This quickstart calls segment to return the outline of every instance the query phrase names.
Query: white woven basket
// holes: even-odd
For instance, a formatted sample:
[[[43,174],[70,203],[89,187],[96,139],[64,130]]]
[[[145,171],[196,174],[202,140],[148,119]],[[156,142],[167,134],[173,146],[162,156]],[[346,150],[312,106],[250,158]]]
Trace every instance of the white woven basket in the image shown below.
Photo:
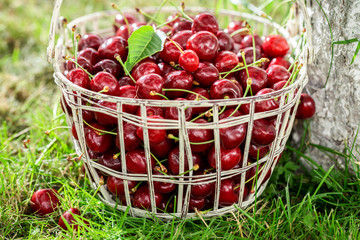
[[[132,216],[149,217],[153,215],[163,219],[172,219],[173,217],[188,218],[194,217],[196,213],[188,213],[188,203],[190,196],[190,186],[199,183],[215,182],[215,195],[213,208],[202,215],[206,217],[216,216],[236,211],[235,206],[219,207],[219,192],[221,180],[241,174],[240,195],[237,206],[243,208],[251,204],[264,190],[268,181],[262,183],[269,169],[274,169],[277,159],[283,150],[292,128],[299,98],[303,88],[307,82],[307,65],[313,58],[311,43],[311,31],[307,12],[303,0],[296,2],[301,14],[297,18],[297,26],[293,29],[301,29],[306,26],[306,41],[301,42],[303,50],[300,54],[299,61],[304,64],[296,81],[284,89],[269,94],[238,99],[199,101],[167,101],[123,98],[105,95],[81,88],[68,80],[63,74],[65,48],[72,43],[68,38],[67,29],[63,29],[62,20],[59,16],[62,0],[57,0],[54,9],[50,32],[50,41],[48,49],[48,57],[54,66],[54,78],[64,97],[62,101],[71,107],[71,114],[65,109],[67,122],[70,127],[74,122],[78,134],[79,142],[73,138],[76,151],[79,155],[84,154],[83,158],[86,163],[86,171],[92,182],[92,187],[96,189],[100,187],[99,196],[105,204],[126,211],[131,204],[127,182],[125,181],[126,206],[118,205],[105,185],[99,186],[99,176],[96,170],[100,170],[106,174],[127,180],[146,181],[149,185],[152,207],[150,211],[129,207],[129,212]],[[177,107],[179,115],[179,120],[162,120],[151,124],[151,128],[172,129],[179,129],[179,148],[185,150],[180,152],[180,171],[184,169],[184,162],[188,160],[189,168],[193,167],[192,158],[187,129],[205,128],[213,129],[216,153],[216,165],[221,166],[219,152],[220,147],[219,128],[234,126],[244,123],[248,123],[243,156],[243,163],[242,168],[225,171],[218,170],[214,173],[194,176],[191,171],[187,176],[176,176],[176,180],[170,179],[170,176],[162,175],[153,175],[150,162],[150,151],[147,127],[146,106],[157,106],[164,107],[164,103],[168,107]],[[85,141],[82,109],[98,112],[102,112],[117,118],[120,131],[120,152],[125,152],[124,141],[122,132],[123,122],[125,121],[144,128],[144,148],[147,159],[147,174],[133,174],[126,171],[125,154],[121,154],[122,171],[118,172],[97,163],[89,158]],[[243,193],[246,172],[257,163],[248,165],[248,154],[253,124],[254,120],[265,118],[271,116],[276,116],[276,137],[267,155],[257,162],[264,163],[264,169],[258,178],[255,194],[251,193],[244,200]],[[296,37],[291,37],[287,30],[265,17],[228,10],[221,10],[219,14],[235,19],[245,19],[250,22],[253,29],[263,29],[263,36],[275,30],[286,38],[294,50],[300,33],[298,31]],[[113,35],[113,29],[109,21],[107,28],[101,28],[101,21],[105,19],[112,19],[119,12],[113,11],[95,13],[78,18],[69,23],[70,28],[75,24],[80,34],[90,32],[105,36]],[[159,213],[155,206],[153,181],[177,183],[178,187],[176,208],[174,213]],[[185,121],[185,110],[189,107],[205,107],[213,109],[213,121],[202,125]],[[234,106],[250,103],[250,114],[238,117],[219,121],[218,113],[223,106]],[[255,113],[254,107],[256,102],[275,98],[280,98],[280,105],[278,109],[266,112]],[[141,112],[141,117],[133,115],[120,111],[124,104],[140,106]],[[97,103],[88,99],[97,99],[117,103],[117,111],[102,107],[96,107]],[[192,13],[205,12],[210,10],[201,8],[190,8],[185,11]],[[161,11],[165,13],[174,13],[174,8],[163,7]],[[147,13],[155,12],[157,8],[145,8]],[[55,47],[55,32],[60,34]],[[93,106],[87,106],[85,102],[91,102]],[[134,13],[134,10],[123,11]],[[188,158],[184,159],[185,151]],[[284,102],[287,96],[289,102]]]

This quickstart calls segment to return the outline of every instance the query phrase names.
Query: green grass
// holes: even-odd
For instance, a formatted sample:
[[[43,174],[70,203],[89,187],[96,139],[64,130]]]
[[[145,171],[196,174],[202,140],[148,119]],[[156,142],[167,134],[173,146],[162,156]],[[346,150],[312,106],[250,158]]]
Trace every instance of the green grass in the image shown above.
[[[51,1],[21,0],[5,0],[0,3],[0,20],[0,36],[2,40],[0,46],[0,161],[0,238],[8,239],[124,239],[205,239],[214,238],[237,239],[359,239],[360,211],[359,169],[358,160],[354,156],[357,149],[351,143],[344,154],[321,146],[313,145],[333,158],[335,163],[337,158],[347,162],[345,169],[332,168],[327,171],[315,164],[316,160],[304,154],[306,148],[310,145],[307,135],[310,130],[308,122],[304,122],[304,136],[298,147],[289,146],[276,169],[266,190],[253,206],[236,213],[204,220],[195,219],[191,220],[176,219],[166,222],[156,219],[134,218],[105,205],[94,195],[95,191],[90,188],[89,181],[80,172],[82,163],[74,160],[75,156],[68,129],[64,128],[54,129],[48,136],[44,131],[67,125],[59,105],[59,92],[53,82],[51,66],[46,62],[45,52],[52,5]],[[35,189],[52,187],[59,189],[62,204],[59,211],[46,217],[39,217],[30,212],[29,200]],[[78,207],[90,223],[87,231],[77,234],[61,230],[57,225],[60,214],[70,207]],[[95,0],[88,1],[82,0],[77,2],[65,0],[62,12],[69,19],[99,10],[110,9],[110,2]],[[257,1],[263,4],[264,12],[271,12],[280,1]],[[312,168],[306,168],[300,160],[301,156]],[[145,5],[145,1],[133,1],[132,5]],[[277,12],[286,12],[287,6],[283,5]],[[210,3],[198,0],[199,6]],[[147,5],[156,5],[147,1]],[[346,167],[353,166],[353,171]],[[280,19],[285,17],[278,13]]]

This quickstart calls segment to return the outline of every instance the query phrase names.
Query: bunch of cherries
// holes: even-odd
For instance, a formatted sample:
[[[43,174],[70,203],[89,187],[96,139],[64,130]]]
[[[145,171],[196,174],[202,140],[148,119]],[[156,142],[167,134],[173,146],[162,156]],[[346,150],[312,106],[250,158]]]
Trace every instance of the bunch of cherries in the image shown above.
[[[209,13],[200,13],[194,17],[174,15],[170,16],[165,24],[158,28],[168,35],[162,51],[146,58],[136,64],[128,74],[121,65],[128,58],[128,39],[133,31],[148,23],[140,22],[131,14],[117,15],[114,24],[115,35],[104,39],[99,35],[88,33],[79,39],[77,56],[66,58],[64,74],[72,83],[95,92],[120,97],[130,98],[164,100],[164,107],[147,107],[148,122],[160,122],[164,119],[179,120],[178,109],[174,107],[166,107],[166,101],[178,100],[187,101],[201,101],[213,99],[223,100],[268,94],[287,86],[294,81],[301,67],[298,62],[290,63],[286,58],[290,48],[285,38],[278,35],[271,35],[263,37],[253,33],[249,25],[243,21],[231,22],[226,29],[220,29],[216,17]],[[243,123],[235,126],[220,129],[220,152],[221,170],[215,160],[214,133],[212,129],[200,128],[186,130],[191,144],[193,167],[189,167],[186,157],[184,171],[180,171],[179,166],[180,151],[178,143],[179,130],[148,129],[151,157],[151,167],[154,175],[168,175],[173,178],[193,172],[193,175],[205,175],[214,172],[242,168],[247,125]],[[126,165],[127,173],[144,174],[148,172],[144,147],[143,127],[124,121],[122,132],[118,128],[118,119],[100,111],[82,110],[85,138],[89,158],[110,169],[121,172],[120,148],[119,133],[123,133]],[[276,116],[254,120],[249,151],[249,165],[268,154],[276,135]],[[214,200],[215,182],[188,186],[192,188],[189,203],[189,211],[212,209]],[[173,183],[154,181],[156,208],[164,212],[172,212],[174,207],[171,200],[177,192],[178,185]],[[231,206],[239,200],[240,175],[220,181],[219,207]],[[127,181],[132,206],[143,209],[151,209],[149,187],[147,182]],[[107,188],[120,203],[125,205],[125,187],[124,180],[99,171],[100,175],[105,179]],[[185,120],[202,125],[212,120],[212,110],[204,107],[190,107],[185,110]],[[308,95],[303,93],[296,115],[300,119],[311,118],[316,110],[314,100]],[[219,119],[222,120],[249,114],[249,103],[239,106],[223,107],[219,113]],[[247,170],[244,198],[252,191],[256,175],[260,175],[264,164]],[[280,100],[275,98],[255,103],[255,112],[265,112],[279,108]],[[122,112],[142,116],[138,105],[124,105]],[[117,109],[116,103],[92,100],[97,102],[92,107]],[[71,109],[64,100],[63,109],[72,114]],[[72,130],[74,138],[78,140],[78,135],[74,124]],[[263,180],[263,183],[271,176],[271,168]]]

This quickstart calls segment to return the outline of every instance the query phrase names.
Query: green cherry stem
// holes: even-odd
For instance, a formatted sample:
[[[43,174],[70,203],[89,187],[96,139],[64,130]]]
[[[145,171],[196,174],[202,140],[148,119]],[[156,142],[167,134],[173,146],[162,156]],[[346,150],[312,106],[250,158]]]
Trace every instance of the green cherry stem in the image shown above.
[[[245,35],[249,33],[247,28],[243,28],[239,29],[235,31],[230,34],[230,37],[232,37],[238,34]],[[242,33],[244,34],[241,34]]]
[[[165,96],[165,95],[155,92],[157,91],[150,91],[150,95],[153,96],[157,96],[155,95],[163,97],[164,99],[168,100],[170,99]]]
[[[93,129],[98,132],[99,136],[100,134],[101,133],[106,134],[117,135],[117,133],[103,130],[101,130],[92,126],[83,119],[83,122],[89,127]]]
[[[128,32],[128,36],[132,35],[131,34],[131,31],[127,17],[123,14],[122,10],[114,3],[112,3],[112,8],[116,9],[115,10],[119,11],[119,12],[122,16],[124,20],[127,27]]]
[[[77,67],[81,69],[88,74],[88,75],[90,79],[90,82],[94,77],[95,76],[91,74],[85,69],[74,60],[69,57],[70,56],[65,56],[65,60],[68,60],[74,63]]]
[[[136,81],[131,75],[123,62],[119,54],[115,54],[114,58],[115,56],[115,58],[122,66],[126,75],[130,77],[133,82],[136,83]]]
[[[243,59],[244,64],[248,79],[251,79],[249,75],[248,67],[246,61],[245,56],[245,52],[241,50],[241,55]],[[252,90],[250,86],[250,93],[252,97],[253,95]]]
[[[189,90],[183,89],[171,89],[163,88],[162,91],[177,91],[184,92],[192,94],[197,95],[205,100],[209,100],[209,99],[195,92]]]
[[[163,7],[168,0],[163,0],[162,2],[155,13],[150,19],[147,23],[148,25],[151,24],[154,20],[156,21],[154,22],[159,22],[154,19],[158,18],[157,17]]]
[[[179,18],[179,16],[177,15],[170,21],[168,21],[164,23],[157,26],[156,25],[156,29],[159,29],[163,27],[164,26],[169,25],[167,24],[171,23]]]
[[[200,145],[205,144],[212,143],[215,141],[213,140],[209,140],[211,141],[199,142],[190,142],[191,145]],[[179,138],[174,136],[173,134],[168,134],[168,138],[171,139],[176,140],[174,141],[179,141]]]
[[[197,164],[195,164],[192,169],[190,169],[182,173],[177,175],[178,176],[186,175],[187,174],[192,171],[197,171],[199,169],[199,165]]]
[[[254,63],[255,61],[256,63],[256,55],[255,40],[254,35],[252,31],[251,26],[247,23],[246,22],[246,27],[249,31],[250,34],[252,38],[253,52]]]
[[[121,152],[118,153],[113,155],[113,158],[114,160],[118,158],[121,154]]]
[[[184,54],[184,52],[180,47],[179,45],[178,47],[178,43],[177,45],[170,37],[169,39],[178,49],[181,53],[182,54]]]
[[[136,186],[131,189],[130,190],[130,194],[135,193],[140,185],[142,184],[142,181],[140,181]]]

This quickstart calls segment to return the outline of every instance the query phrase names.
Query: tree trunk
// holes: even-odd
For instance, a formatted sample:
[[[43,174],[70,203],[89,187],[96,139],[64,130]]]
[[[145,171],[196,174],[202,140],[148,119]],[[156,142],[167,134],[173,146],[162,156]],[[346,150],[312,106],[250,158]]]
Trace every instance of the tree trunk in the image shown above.
[[[331,37],[329,27],[326,21],[325,16],[316,0],[310,0],[310,13],[313,30],[312,34],[316,60],[308,68],[309,82],[305,90],[308,93],[313,97],[316,103],[316,114],[311,121],[311,131],[310,142],[316,144],[322,145],[344,153],[346,144],[351,146],[355,140],[355,145],[360,145],[360,136],[356,141],[355,137],[360,121],[360,55],[356,58],[354,64],[350,64],[358,43],[342,45],[334,45],[334,51],[333,66],[326,87],[324,87],[327,78],[331,56]],[[328,18],[333,34],[333,40],[337,41],[356,38],[360,39],[360,0],[344,0],[332,1],[318,0]],[[326,168],[334,164],[327,155],[316,148],[309,146],[306,154]],[[300,128],[295,128],[294,140],[298,140],[301,132]],[[338,157],[337,162],[343,166],[344,158]],[[356,156],[360,156],[354,148],[353,152]]]

